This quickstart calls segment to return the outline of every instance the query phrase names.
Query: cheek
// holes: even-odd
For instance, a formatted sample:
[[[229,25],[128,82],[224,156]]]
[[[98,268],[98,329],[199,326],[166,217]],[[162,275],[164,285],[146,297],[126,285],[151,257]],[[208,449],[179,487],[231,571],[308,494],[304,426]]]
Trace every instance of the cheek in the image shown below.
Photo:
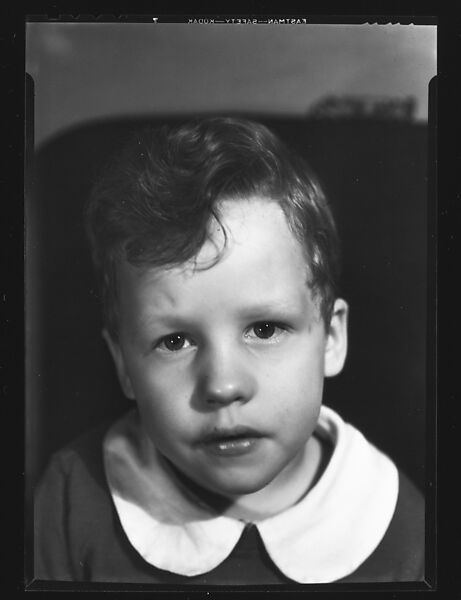
[[[316,424],[318,417],[321,404],[321,393],[307,394],[304,392],[297,394],[298,390],[286,390],[281,401],[277,406],[273,413],[275,422],[282,428],[288,431],[307,430],[311,431],[311,423]]]
[[[163,427],[173,427],[176,423],[179,427],[182,421],[187,421],[187,408],[190,404],[191,390],[191,383],[188,371],[175,368],[173,372],[169,369],[137,364],[131,366],[129,374],[139,408],[143,418],[149,423],[149,427],[161,431]]]
[[[317,426],[321,404],[321,397],[309,398],[304,394],[296,397],[292,396],[287,396],[283,406],[280,407],[275,419],[280,446],[290,453],[299,450],[311,437]]]
[[[290,427],[294,430],[311,429],[311,423],[316,424],[323,395],[323,357],[318,353],[311,354],[301,351],[282,361],[271,371],[264,384],[265,390],[264,397],[271,396],[274,418],[280,423],[280,427]]]
[[[300,345],[288,354],[283,357],[268,370],[266,376],[266,380],[295,394],[304,394],[307,398],[312,395],[314,397],[322,392],[323,384],[324,360],[322,349],[317,347],[312,348],[307,345]]]
[[[128,365],[129,369],[129,376],[137,398],[155,398],[159,401],[169,401],[169,399],[183,395],[185,390],[189,388],[191,384],[189,372],[188,368],[182,368],[176,364],[161,364],[160,362],[145,360],[147,361],[133,361]]]

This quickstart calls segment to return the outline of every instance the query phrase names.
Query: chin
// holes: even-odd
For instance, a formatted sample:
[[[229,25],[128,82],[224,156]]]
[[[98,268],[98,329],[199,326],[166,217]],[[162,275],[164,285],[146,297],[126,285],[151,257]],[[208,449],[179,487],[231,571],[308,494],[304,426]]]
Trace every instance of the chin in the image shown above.
[[[256,477],[249,475],[234,475],[228,474],[227,478],[220,478],[207,483],[206,487],[214,492],[224,496],[231,497],[252,494],[258,492],[269,484],[272,478],[269,477],[263,478],[260,474]]]

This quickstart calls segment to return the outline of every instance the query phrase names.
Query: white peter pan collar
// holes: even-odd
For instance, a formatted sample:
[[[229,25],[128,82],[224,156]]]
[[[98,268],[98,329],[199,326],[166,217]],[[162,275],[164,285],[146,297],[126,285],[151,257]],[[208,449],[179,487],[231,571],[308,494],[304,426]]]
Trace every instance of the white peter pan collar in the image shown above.
[[[329,439],[334,447],[330,461],[318,482],[300,502],[279,514],[256,523],[266,549],[272,560],[287,577],[299,583],[327,583],[343,578],[357,569],[375,549],[383,537],[393,516],[398,494],[398,472],[392,461],[367,441],[358,430],[343,421],[337,413],[323,405],[317,427],[318,435]],[[138,415],[135,409],[114,423],[104,439],[104,460],[107,479],[114,503],[123,528],[131,544],[147,562],[158,568],[182,575],[191,576],[209,572],[223,562],[235,547],[245,527],[245,522],[226,516],[216,516],[207,507],[198,505],[185,495],[158,456],[153,445],[142,435]]]

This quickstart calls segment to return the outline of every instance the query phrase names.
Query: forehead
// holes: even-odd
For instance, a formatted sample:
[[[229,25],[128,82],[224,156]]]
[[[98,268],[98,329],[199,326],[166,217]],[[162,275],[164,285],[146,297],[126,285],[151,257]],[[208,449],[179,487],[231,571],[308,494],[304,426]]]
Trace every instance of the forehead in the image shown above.
[[[198,310],[236,310],[252,304],[295,305],[305,302],[310,293],[307,283],[309,272],[303,248],[294,236],[288,225],[283,211],[277,202],[261,198],[254,198],[246,200],[224,200],[219,207],[220,222],[211,223],[210,237],[195,258],[187,263],[170,269],[160,268],[135,269],[124,263],[120,269],[120,296],[122,312],[135,310],[139,313],[145,310],[149,312],[175,311],[188,314]],[[216,263],[217,252],[220,258]]]

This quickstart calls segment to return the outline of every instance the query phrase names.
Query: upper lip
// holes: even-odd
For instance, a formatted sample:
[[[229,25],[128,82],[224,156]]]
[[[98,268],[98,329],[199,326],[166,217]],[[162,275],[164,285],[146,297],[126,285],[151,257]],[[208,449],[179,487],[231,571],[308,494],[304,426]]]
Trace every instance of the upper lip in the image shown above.
[[[199,442],[204,444],[235,438],[246,438],[263,437],[263,433],[250,427],[240,425],[230,428],[217,428],[204,434],[200,439]]]

